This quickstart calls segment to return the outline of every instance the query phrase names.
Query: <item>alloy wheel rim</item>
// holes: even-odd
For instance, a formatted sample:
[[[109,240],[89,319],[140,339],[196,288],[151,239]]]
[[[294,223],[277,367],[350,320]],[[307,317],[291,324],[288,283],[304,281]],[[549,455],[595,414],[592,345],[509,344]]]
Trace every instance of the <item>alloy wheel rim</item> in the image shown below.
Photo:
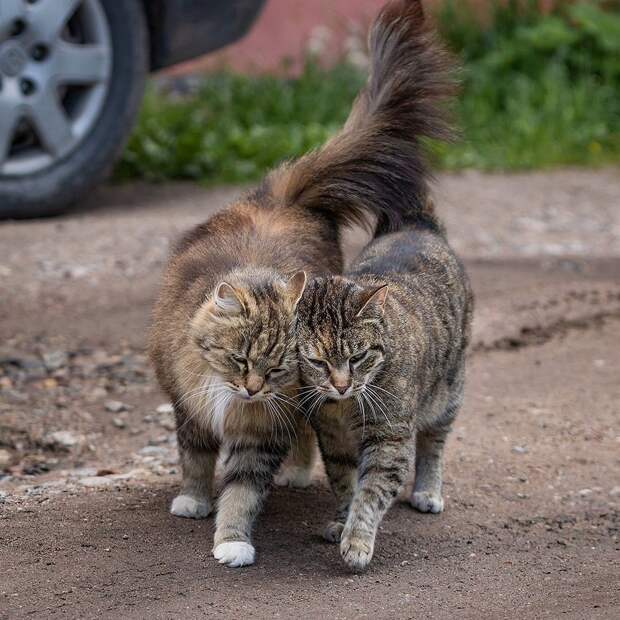
[[[93,128],[101,112],[108,92],[112,65],[112,48],[108,22],[99,0],[0,0],[0,176],[23,176],[45,170],[74,151]]]

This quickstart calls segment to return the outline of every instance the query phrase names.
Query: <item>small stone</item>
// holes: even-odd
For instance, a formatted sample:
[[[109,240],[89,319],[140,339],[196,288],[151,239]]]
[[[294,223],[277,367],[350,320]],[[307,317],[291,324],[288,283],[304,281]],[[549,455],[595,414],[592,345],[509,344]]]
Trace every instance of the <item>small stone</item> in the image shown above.
[[[34,367],[39,367],[42,365],[40,360],[36,356],[10,348],[4,347],[0,347],[0,366],[15,366],[27,370]]]
[[[76,477],[80,478],[96,476],[97,472],[97,468],[87,467],[82,468],[77,468],[69,471],[68,474],[71,477]]]
[[[613,497],[617,497],[620,496],[620,486],[615,486],[609,491],[609,495]]]
[[[114,480],[110,478],[102,476],[92,476],[90,477],[84,477],[79,480],[80,484],[89,487],[98,487],[107,486],[113,484]]]
[[[119,417],[115,417],[112,419],[112,423],[116,428],[123,429],[127,427],[126,421]]]
[[[406,566],[410,564],[411,563],[407,560],[403,560],[400,564],[402,566]]]
[[[172,404],[168,403],[165,403],[160,405],[156,408],[156,412],[161,415],[168,415],[173,413],[174,412],[174,408]]]
[[[527,447],[525,446],[520,446],[516,445],[512,447],[512,452],[518,454],[527,454],[529,451]]]
[[[69,431],[56,431],[45,436],[44,443],[50,447],[56,449],[63,449],[67,450],[79,444],[81,439],[80,437]]]
[[[68,363],[69,358],[66,352],[61,350],[56,350],[43,353],[42,357],[43,363],[48,371],[53,371],[65,367]]]
[[[148,442],[148,446],[155,446],[165,444],[165,443],[169,443],[169,440],[168,436],[162,435],[155,438],[149,439]]]
[[[50,469],[49,465],[43,462],[39,463],[35,463],[31,465],[27,466],[22,469],[22,474],[33,476],[48,472]]]
[[[109,400],[105,402],[104,406],[107,411],[114,413],[118,413],[127,410],[127,405],[120,401],[113,400]]]
[[[157,446],[149,445],[141,449],[138,453],[142,456],[166,456],[168,451],[164,448]]]
[[[126,540],[130,537],[126,534],[123,534],[122,538],[125,540]]]
[[[0,471],[7,470],[11,465],[13,461],[13,457],[10,451],[4,449],[0,449]]]
[[[86,400],[90,402],[94,402],[106,397],[107,393],[106,389],[102,387],[96,387],[86,395]]]
[[[143,417],[143,421],[146,423],[151,423],[155,421],[155,418],[151,415],[146,415]]]
[[[64,269],[63,273],[63,277],[67,279],[79,279],[83,278],[87,275],[93,270],[91,267],[84,265],[71,265]]]
[[[586,497],[592,494],[592,489],[586,488],[585,488],[578,491],[578,495],[581,497]]]
[[[5,503],[7,498],[8,498],[8,492],[4,491],[0,491],[0,504]]]
[[[123,480],[142,479],[146,477],[149,477],[150,473],[147,469],[134,469],[124,473],[111,476],[112,480]]]
[[[165,418],[161,420],[160,421],[160,426],[161,426],[166,430],[172,431],[176,430],[176,425],[175,421],[169,418]]]
[[[8,390],[12,388],[13,384],[12,380],[8,377],[4,376],[5,377],[0,377],[0,390]]]
[[[54,389],[54,388],[58,387],[58,382],[55,378],[51,377],[50,377],[43,379],[42,384],[45,389]]]
[[[113,475],[117,473],[116,471],[110,468],[102,468],[97,470],[96,475],[97,476],[108,476]]]

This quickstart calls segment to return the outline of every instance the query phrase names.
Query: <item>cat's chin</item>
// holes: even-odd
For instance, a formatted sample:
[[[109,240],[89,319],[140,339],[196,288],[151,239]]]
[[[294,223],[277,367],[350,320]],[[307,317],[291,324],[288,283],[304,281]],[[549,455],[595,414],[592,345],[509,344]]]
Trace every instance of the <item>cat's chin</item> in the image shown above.
[[[353,396],[353,392],[348,392],[344,394],[329,393],[328,396],[327,394],[328,399],[336,402],[345,401],[351,399]]]
[[[252,396],[247,396],[243,394],[239,393],[233,393],[234,398],[239,402],[248,404],[255,403],[264,403],[267,399],[268,395]]]

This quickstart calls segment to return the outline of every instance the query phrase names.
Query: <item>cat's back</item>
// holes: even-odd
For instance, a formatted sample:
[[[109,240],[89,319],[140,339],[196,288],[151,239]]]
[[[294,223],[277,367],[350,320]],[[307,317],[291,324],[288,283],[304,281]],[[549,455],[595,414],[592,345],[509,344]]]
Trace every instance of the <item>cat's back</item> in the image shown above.
[[[359,277],[374,276],[395,282],[399,282],[404,286],[417,284],[422,279],[432,278],[437,285],[460,286],[468,284],[466,273],[462,264],[448,243],[443,231],[424,226],[415,226],[393,233],[383,235],[370,243],[351,266],[350,275]]]
[[[449,244],[443,230],[425,226],[415,226],[379,237],[368,245],[351,268],[350,275],[368,283],[388,283],[390,287],[390,298],[395,306],[395,314],[401,317],[415,316],[424,321],[449,323],[458,326],[465,347],[470,338],[474,299],[470,281],[464,266]]]

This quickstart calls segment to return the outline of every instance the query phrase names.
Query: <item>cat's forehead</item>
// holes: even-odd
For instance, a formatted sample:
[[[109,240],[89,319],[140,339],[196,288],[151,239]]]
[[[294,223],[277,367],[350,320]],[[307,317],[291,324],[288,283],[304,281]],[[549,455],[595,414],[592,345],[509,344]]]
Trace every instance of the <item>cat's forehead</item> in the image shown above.
[[[250,315],[239,331],[240,345],[244,350],[244,354],[249,358],[255,360],[262,358],[272,359],[281,357],[293,341],[291,318],[290,313],[284,311],[275,304],[263,304],[257,310]]]
[[[302,298],[302,302],[300,306],[300,314],[304,322],[322,330],[341,329],[354,318],[353,306],[354,302],[354,285],[340,278],[317,278],[307,289]]]
[[[279,359],[287,350],[292,341],[287,329],[273,327],[264,330],[257,334],[255,332],[250,336],[243,339],[242,347],[247,358],[253,361],[258,361],[261,359]]]

